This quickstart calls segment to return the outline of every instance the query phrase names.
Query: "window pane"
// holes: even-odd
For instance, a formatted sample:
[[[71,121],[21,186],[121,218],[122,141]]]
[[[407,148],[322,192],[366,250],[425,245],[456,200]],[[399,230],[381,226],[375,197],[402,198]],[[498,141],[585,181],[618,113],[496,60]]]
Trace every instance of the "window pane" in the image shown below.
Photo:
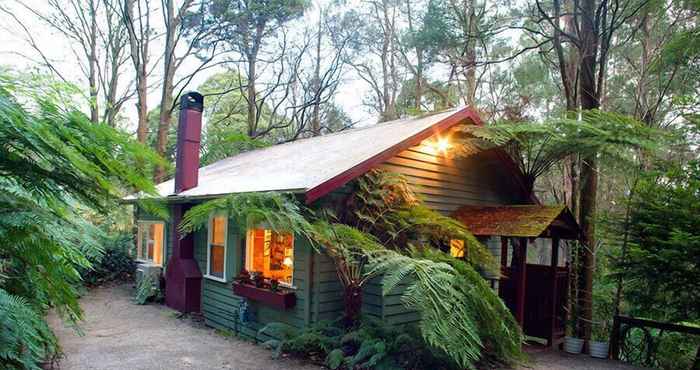
[[[157,223],[152,225],[152,228],[153,252],[151,259],[154,264],[161,265],[163,259],[164,237],[164,223]]]
[[[246,256],[246,268],[252,272],[260,272],[266,278],[271,279],[275,279],[283,283],[292,285],[293,267],[293,235],[286,233],[277,233],[271,230],[261,229],[254,229],[248,231],[248,248]]]
[[[225,231],[226,217],[216,217],[212,218],[211,229],[211,240],[212,244],[223,245],[225,238]]]
[[[465,241],[461,240],[452,239],[451,241],[450,239],[450,252],[451,256],[458,258],[463,258],[464,256],[464,242]]]
[[[210,247],[210,265],[209,274],[216,277],[223,278],[224,276],[224,255],[225,249],[223,245],[213,245],[213,243]]]

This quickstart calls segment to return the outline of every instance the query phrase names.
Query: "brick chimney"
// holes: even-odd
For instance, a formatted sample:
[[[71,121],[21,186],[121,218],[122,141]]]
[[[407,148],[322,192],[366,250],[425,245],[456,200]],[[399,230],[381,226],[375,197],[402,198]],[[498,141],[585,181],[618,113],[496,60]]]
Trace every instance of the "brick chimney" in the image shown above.
[[[184,235],[177,229],[184,215],[194,204],[178,201],[172,205],[172,215],[171,236],[173,251],[168,261],[166,272],[166,304],[170,307],[182,312],[200,312],[201,300],[202,274],[194,257],[194,237],[192,233]],[[177,138],[175,184],[175,196],[182,192],[197,186],[198,182],[199,160],[203,104],[203,96],[196,92],[190,92],[181,97]]]

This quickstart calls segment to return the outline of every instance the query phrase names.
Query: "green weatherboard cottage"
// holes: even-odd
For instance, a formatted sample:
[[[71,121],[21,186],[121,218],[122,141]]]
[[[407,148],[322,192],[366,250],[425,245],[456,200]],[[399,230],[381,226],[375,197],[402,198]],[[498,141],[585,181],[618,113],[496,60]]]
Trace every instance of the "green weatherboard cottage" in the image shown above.
[[[346,184],[375,168],[402,174],[428,207],[445,215],[464,216],[464,209],[474,209],[468,222],[481,219],[477,213],[498,209],[528,218],[538,217],[538,226],[526,228],[527,233],[476,233],[512,274],[512,279],[492,276],[492,282],[526,330],[525,302],[529,302],[524,277],[531,269],[522,252],[534,238],[551,238],[551,245],[558,245],[558,238],[573,238],[578,229],[565,207],[545,212],[527,195],[516,167],[501,150],[488,150],[466,157],[451,156],[451,143],[465,133],[459,129],[465,125],[481,124],[478,115],[470,109],[455,109],[421,117],[404,119],[291,142],[240,154],[199,169],[199,145],[203,99],[198,93],[189,93],[182,98],[177,147],[176,177],[157,186],[159,196],[167,202],[171,217],[164,221],[137,206],[135,213],[138,230],[137,255],[142,273],[163,272],[166,280],[166,305],[183,312],[201,312],[208,326],[257,338],[259,329],[271,322],[281,322],[300,329],[320,320],[336,319],[343,314],[343,290],[333,262],[328,256],[316,252],[304,236],[276,233],[263,225],[242,231],[226,214],[211,214],[207,227],[182,236],[176,227],[188,209],[207,200],[235,193],[276,191],[294,194],[299,202],[313,208],[328,204],[341,205],[351,190]],[[382,295],[381,279],[376,278],[363,288],[362,313],[394,325],[416,323],[421,317],[401,304],[401,284],[389,294]],[[557,297],[553,290],[540,304],[555,307],[544,330],[538,330],[553,343],[563,317],[558,317]],[[463,256],[465,252],[457,241],[450,247],[453,256]],[[490,219],[487,230],[500,230],[497,219]],[[565,269],[559,258],[552,258],[553,269]],[[242,284],[234,281],[242,275],[251,283]],[[518,220],[507,219],[509,226]]]

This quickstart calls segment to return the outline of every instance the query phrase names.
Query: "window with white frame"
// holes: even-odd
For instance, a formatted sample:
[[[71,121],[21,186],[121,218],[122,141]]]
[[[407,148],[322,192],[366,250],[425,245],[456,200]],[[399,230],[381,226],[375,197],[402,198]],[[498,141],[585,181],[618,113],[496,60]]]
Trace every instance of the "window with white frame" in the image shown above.
[[[137,255],[136,257],[138,261],[150,263],[161,266],[163,262],[164,246],[164,234],[165,226],[163,222],[155,221],[139,221],[137,224]]]
[[[228,222],[226,214],[215,214],[210,217],[208,227],[207,260],[207,270],[206,277],[216,280],[225,281],[227,277],[226,273],[227,237],[227,224]]]
[[[246,241],[245,267],[247,271],[261,274],[265,279],[276,280],[282,285],[289,286],[293,286],[293,281],[294,239],[292,233],[279,233],[269,229],[261,228],[248,229]]]

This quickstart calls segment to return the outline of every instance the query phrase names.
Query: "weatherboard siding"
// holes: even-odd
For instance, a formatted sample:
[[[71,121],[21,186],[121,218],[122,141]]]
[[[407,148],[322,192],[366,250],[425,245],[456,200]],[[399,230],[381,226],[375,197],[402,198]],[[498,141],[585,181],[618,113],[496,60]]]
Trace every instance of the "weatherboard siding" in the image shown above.
[[[258,331],[267,324],[273,322],[281,322],[300,329],[309,323],[309,307],[308,302],[310,298],[308,293],[309,271],[309,263],[311,256],[311,249],[307,242],[300,235],[295,237],[293,283],[295,287],[296,299],[295,306],[287,310],[278,310],[248,299],[249,321],[244,323],[240,321],[239,311],[244,298],[233,294],[232,283],[243,267],[245,258],[245,240],[233,221],[229,221],[226,267],[227,281],[222,282],[204,277],[202,285],[202,305],[201,309],[206,325],[222,330],[229,331],[258,340],[270,339],[264,335],[259,335]],[[203,229],[195,232],[195,257],[203,274],[207,271],[206,261],[207,251],[207,230]]]
[[[503,169],[503,164],[490,153],[483,152],[467,157],[447,158],[443,155],[432,154],[428,146],[422,144],[403,151],[381,164],[379,168],[404,175],[408,182],[428,207],[440,212],[449,215],[463,205],[497,205],[512,204],[518,202],[519,193],[513,185],[512,175]],[[430,137],[427,141],[435,139]]]

